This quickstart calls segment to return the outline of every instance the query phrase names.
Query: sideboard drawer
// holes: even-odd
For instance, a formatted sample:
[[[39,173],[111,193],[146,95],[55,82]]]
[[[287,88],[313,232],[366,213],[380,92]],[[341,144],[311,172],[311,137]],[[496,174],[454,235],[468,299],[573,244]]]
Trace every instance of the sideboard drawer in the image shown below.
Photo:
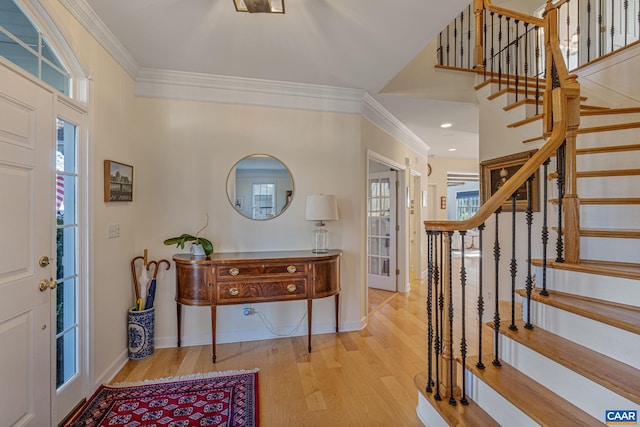
[[[234,264],[230,266],[218,266],[216,277],[220,279],[237,278],[250,276],[271,275],[282,275],[307,274],[307,263],[275,263],[271,264],[267,263],[261,263],[259,264]]]
[[[217,300],[218,304],[236,304],[245,302],[250,303],[303,299],[307,299],[307,282],[305,278],[296,278],[291,280],[265,281],[248,281],[222,282],[217,285]]]

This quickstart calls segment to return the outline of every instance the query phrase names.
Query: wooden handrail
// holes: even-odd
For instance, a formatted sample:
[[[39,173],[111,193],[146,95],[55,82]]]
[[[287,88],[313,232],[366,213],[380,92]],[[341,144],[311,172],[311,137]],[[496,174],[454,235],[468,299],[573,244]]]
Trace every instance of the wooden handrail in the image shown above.
[[[520,12],[514,11],[497,6],[494,6],[490,0],[484,0],[485,7],[488,11],[497,13],[503,16],[513,18],[523,22],[526,22],[540,27],[544,26],[544,20],[540,18],[534,17]]]
[[[548,140],[502,187],[487,200],[471,218],[463,221],[439,220],[428,220],[424,222],[426,231],[453,231],[468,230],[476,228],[482,224],[508,200],[548,158],[552,156],[566,139],[568,130],[574,133],[579,124],[579,117],[580,87],[577,81],[577,76],[568,73],[559,45],[557,34],[557,12],[551,0],[547,1],[545,21],[527,15],[501,8],[492,5],[490,0],[484,0],[486,8],[495,12],[541,26],[554,28],[545,28],[545,42],[549,60],[555,60],[555,67],[561,86],[552,90],[550,66],[551,62],[548,63],[547,80],[547,90],[551,96],[546,96],[544,101],[548,106],[548,118],[554,122],[549,126],[552,130]],[[575,151],[575,146],[568,149]]]

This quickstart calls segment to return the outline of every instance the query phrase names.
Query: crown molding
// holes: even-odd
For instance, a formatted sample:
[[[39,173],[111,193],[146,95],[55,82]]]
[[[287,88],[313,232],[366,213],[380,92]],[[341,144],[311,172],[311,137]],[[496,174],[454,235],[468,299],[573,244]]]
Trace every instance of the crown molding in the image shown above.
[[[139,96],[198,101],[253,105],[343,113],[360,113],[362,101],[365,92],[363,90],[297,83],[245,78],[177,71],[141,68],[137,74],[135,94]]]
[[[60,2],[99,43],[130,76],[135,79],[139,68],[138,63],[114,35],[85,0],[60,0]]]
[[[390,135],[418,154],[426,158],[431,147],[414,133],[405,125],[387,110],[375,99],[370,94],[366,93],[363,100],[362,115],[368,119]]]

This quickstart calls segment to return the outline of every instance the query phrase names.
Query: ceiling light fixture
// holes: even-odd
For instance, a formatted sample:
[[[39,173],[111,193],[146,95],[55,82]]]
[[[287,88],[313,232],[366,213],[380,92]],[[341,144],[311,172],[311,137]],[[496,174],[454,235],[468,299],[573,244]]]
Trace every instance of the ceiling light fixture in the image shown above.
[[[450,123],[444,123],[439,126],[442,128],[448,128],[452,126],[452,124]]]
[[[449,148],[448,150],[449,152],[453,152],[457,150],[456,148]]]
[[[284,4],[284,0],[234,0],[235,7],[238,12],[261,13],[278,13],[285,14]]]

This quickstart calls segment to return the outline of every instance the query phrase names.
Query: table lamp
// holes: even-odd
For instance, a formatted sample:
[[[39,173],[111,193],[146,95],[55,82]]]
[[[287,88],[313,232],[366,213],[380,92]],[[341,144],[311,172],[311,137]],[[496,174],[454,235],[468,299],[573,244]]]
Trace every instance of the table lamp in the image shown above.
[[[327,253],[329,248],[328,237],[328,231],[326,230],[324,221],[338,220],[337,199],[332,195],[308,195],[306,201],[306,205],[305,220],[316,221],[316,227],[313,232],[312,245],[313,246],[312,253]]]

